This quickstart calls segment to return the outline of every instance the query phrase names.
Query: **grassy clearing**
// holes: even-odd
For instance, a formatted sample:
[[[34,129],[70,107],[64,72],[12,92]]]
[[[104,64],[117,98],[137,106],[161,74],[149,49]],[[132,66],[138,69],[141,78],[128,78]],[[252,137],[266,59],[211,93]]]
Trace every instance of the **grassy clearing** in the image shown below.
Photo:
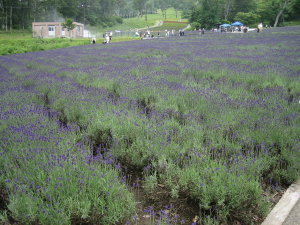
[[[299,26],[300,24],[300,22],[298,21],[291,21],[287,22],[283,22],[282,25],[283,26]]]
[[[5,39],[0,40],[0,55],[13,54],[30,52],[41,51],[60,48],[64,48],[74,46],[90,44],[90,40],[86,39],[79,39],[81,40],[75,39],[70,40],[62,39],[39,39],[31,38],[27,37],[26,38],[27,34],[25,39],[22,37],[15,36],[13,40],[9,39],[7,40],[3,40]]]
[[[196,35],[139,41],[109,45],[97,45],[40,52],[0,57],[1,95],[1,146],[0,155],[1,221],[6,222],[15,220],[20,223],[63,224],[94,223],[109,224],[190,224],[193,220],[198,224],[260,224],[272,205],[272,196],[279,195],[290,184],[299,177],[300,169],[298,161],[299,156],[300,113],[298,103],[300,95],[298,70],[299,56],[289,57],[290,52],[299,52],[299,35],[291,36],[289,28],[280,28],[259,34],[251,33],[240,36],[233,34],[224,35],[208,33],[203,36]],[[273,49],[253,47],[262,44],[277,46]]]
[[[92,41],[88,38],[76,39],[70,39],[72,40],[59,38],[51,39],[39,39],[30,37],[30,32],[20,34],[18,33],[13,33],[12,38],[7,34],[0,34],[0,55],[23,53],[31,52],[48,50],[61,48],[65,48],[75,46],[86,45],[90,45]],[[119,42],[135,40],[138,38],[132,37],[114,37],[113,42]],[[101,38],[98,42],[102,42]]]

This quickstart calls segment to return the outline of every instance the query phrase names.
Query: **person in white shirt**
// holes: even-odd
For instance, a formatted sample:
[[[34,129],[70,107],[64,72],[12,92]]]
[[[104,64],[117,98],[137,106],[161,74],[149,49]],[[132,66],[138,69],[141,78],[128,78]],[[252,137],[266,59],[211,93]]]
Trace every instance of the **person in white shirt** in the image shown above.
[[[111,43],[110,42],[110,36],[107,34],[106,33],[105,39],[107,44]]]
[[[112,30],[111,32],[110,30],[109,37],[110,42],[111,42],[113,34]]]

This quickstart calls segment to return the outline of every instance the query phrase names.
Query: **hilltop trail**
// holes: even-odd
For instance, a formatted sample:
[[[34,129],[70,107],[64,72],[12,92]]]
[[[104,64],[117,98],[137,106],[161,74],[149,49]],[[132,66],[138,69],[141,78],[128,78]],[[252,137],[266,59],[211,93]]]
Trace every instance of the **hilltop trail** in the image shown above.
[[[191,26],[189,23],[186,28],[185,26],[184,30],[183,28],[184,31],[190,28]]]
[[[137,28],[138,31],[141,30],[153,28],[157,27],[162,26],[163,22],[162,20],[157,20],[155,24],[153,26],[149,26],[142,28]]]
[[[154,28],[162,26],[164,23],[162,20],[160,20],[156,21],[156,23],[152,26],[150,26],[142,28],[137,28],[137,31],[141,31],[142,30]],[[190,28],[192,26],[189,24],[184,28],[183,29],[184,31]]]

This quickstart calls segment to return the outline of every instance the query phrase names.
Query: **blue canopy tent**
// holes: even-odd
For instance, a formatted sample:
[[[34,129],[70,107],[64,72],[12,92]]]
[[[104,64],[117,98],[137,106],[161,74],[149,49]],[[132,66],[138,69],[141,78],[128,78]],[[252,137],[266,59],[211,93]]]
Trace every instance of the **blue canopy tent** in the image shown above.
[[[229,24],[223,24],[219,26],[226,28],[227,27],[231,27],[231,25]]]
[[[238,21],[237,21],[233,23],[232,22],[231,26],[243,26],[244,24]]]

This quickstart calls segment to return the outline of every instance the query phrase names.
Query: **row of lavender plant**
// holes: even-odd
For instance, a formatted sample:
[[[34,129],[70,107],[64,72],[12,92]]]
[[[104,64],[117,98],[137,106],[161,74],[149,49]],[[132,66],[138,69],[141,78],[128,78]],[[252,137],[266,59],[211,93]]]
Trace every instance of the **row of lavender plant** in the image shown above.
[[[75,139],[80,128],[75,124],[69,123],[65,126],[62,126],[59,113],[50,108],[47,93],[55,93],[56,83],[61,81],[53,79],[53,75],[45,72],[30,71],[15,61],[7,58],[1,58],[1,110],[1,207],[1,220],[12,223],[17,222],[23,224],[52,224],[91,223],[112,224],[125,221],[135,214],[135,202],[125,183],[120,179],[118,169],[108,163],[110,159],[103,159],[104,163],[90,163],[91,152],[86,144]]]
[[[263,218],[269,207],[268,201],[262,196],[263,188],[279,188],[293,182],[299,175],[299,105],[299,28],[274,29],[258,34],[211,34],[204,36],[195,35],[165,39],[80,47],[2,57],[1,61],[2,69],[1,97],[3,101],[1,113],[5,123],[1,127],[2,137],[1,168],[2,189],[7,191],[3,198],[3,218],[31,223],[73,223],[78,220],[108,224],[129,220],[134,213],[134,202],[128,188],[122,182],[130,183],[129,167],[142,174],[143,187],[149,193],[154,194],[159,184],[163,184],[174,199],[184,195],[196,202],[198,215],[203,222],[228,223],[237,220],[242,223],[252,223],[255,217]],[[177,223],[163,215],[159,223]]]

